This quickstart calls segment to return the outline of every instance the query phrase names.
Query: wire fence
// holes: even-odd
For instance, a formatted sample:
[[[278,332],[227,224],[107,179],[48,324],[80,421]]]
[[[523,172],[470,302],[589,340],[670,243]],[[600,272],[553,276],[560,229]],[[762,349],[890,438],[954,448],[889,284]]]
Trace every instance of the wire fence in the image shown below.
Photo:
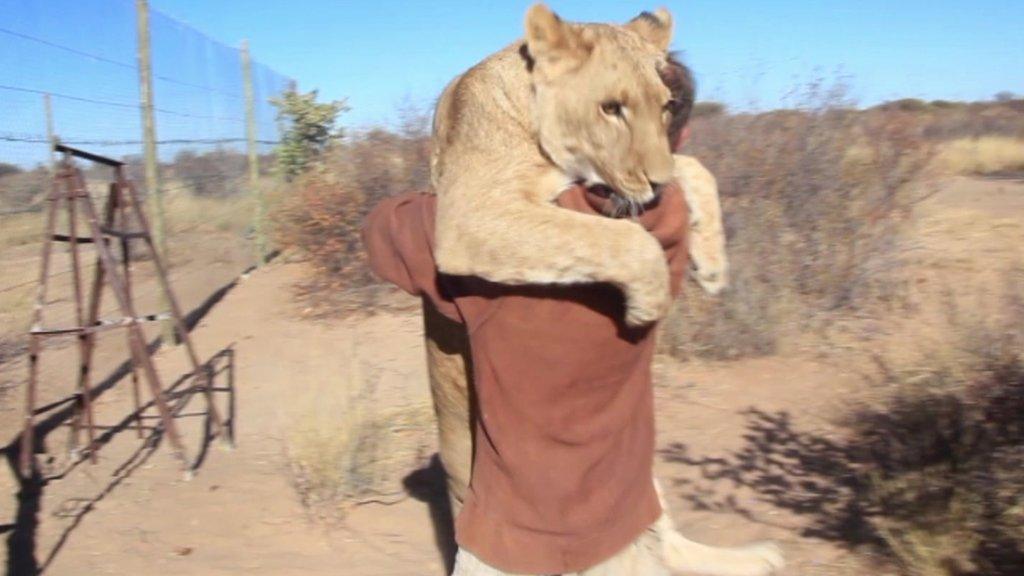
[[[47,2],[0,0],[0,118],[0,338],[27,327],[29,305],[36,281],[43,206],[51,184],[51,142],[56,139],[65,144],[126,162],[132,179],[145,195],[152,194],[144,175],[145,147],[140,80],[142,34],[148,34],[156,149],[157,189],[163,199],[167,255],[173,278],[199,284],[175,287],[187,305],[197,303],[256,262],[254,227],[256,211],[254,194],[274,184],[274,149],[279,139],[279,127],[271,100],[295,85],[292,80],[253,59],[247,72],[244,50],[221,42],[172,17],[130,0],[60,0]],[[87,169],[91,191],[103,192],[104,172]],[[50,268],[57,276],[69,266],[59,259]],[[140,9],[147,11],[148,27],[140,28]],[[251,174],[251,158],[258,166]]]

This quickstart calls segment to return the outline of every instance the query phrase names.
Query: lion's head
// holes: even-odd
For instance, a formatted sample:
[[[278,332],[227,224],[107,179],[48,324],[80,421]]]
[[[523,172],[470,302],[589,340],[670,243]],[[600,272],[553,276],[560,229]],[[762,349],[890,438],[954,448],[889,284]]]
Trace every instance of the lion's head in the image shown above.
[[[655,199],[659,186],[673,179],[673,160],[666,135],[673,104],[670,93],[657,72],[664,63],[672,32],[672,18],[668,12],[644,13],[623,26],[564,22],[543,4],[536,4],[527,13],[524,53],[529,60],[534,91],[534,124],[540,144],[546,155],[570,177],[590,184],[605,183],[630,204],[641,205]]]

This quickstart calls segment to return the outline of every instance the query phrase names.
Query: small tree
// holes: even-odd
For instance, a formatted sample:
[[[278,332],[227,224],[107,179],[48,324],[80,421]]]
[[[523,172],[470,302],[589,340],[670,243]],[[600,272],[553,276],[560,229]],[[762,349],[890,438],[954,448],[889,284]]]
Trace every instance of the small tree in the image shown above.
[[[21,173],[22,169],[16,165],[4,162],[0,162],[0,177],[6,176],[8,175]]]
[[[278,120],[283,125],[281,142],[277,149],[278,164],[286,179],[290,180],[304,171],[329,145],[332,141],[342,137],[342,129],[335,126],[339,114],[350,109],[345,100],[318,103],[316,90],[304,94],[292,89],[284,93],[280,97],[271,99],[271,103],[278,109]]]
[[[1003,103],[1009,102],[1015,99],[1016,97],[1014,93],[1009,91],[1001,91],[994,95],[994,99],[996,102]]]
[[[704,117],[719,116],[724,115],[727,111],[726,105],[722,103],[713,101],[703,101],[694,103],[692,114],[693,118]]]

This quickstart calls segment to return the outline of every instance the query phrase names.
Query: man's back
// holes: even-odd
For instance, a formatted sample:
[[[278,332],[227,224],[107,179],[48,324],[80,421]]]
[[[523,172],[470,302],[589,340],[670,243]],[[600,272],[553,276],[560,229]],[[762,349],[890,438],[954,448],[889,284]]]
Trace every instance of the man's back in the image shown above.
[[[464,508],[457,521],[458,544],[494,567],[517,573],[573,572],[591,566],[624,548],[657,519],[660,510],[651,480],[654,444],[653,407],[650,373],[654,344],[653,329],[629,330],[621,324],[623,299],[617,288],[603,284],[509,288],[473,278],[438,277],[432,260],[434,200],[430,195],[409,195],[384,201],[368,218],[364,234],[374,272],[411,293],[427,295],[444,315],[465,323],[471,339],[476,390],[479,405],[472,479]],[[673,187],[639,221],[662,243],[672,274],[674,292],[679,289],[686,267],[686,208],[681,192]],[[603,199],[575,188],[559,198],[561,206],[597,216]]]

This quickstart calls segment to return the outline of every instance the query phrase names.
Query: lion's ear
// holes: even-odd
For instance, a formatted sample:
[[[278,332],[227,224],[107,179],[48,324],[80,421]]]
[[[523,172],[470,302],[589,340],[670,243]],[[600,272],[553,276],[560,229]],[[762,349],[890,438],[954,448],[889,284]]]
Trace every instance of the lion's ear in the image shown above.
[[[626,24],[625,28],[633,31],[662,51],[667,51],[672,39],[673,31],[673,19],[671,13],[665,8],[659,8],[655,13],[643,12]]]
[[[525,35],[528,52],[538,65],[547,70],[549,74],[555,74],[560,70],[568,69],[582,63],[590,53],[590,45],[579,31],[569,24],[563,21],[543,3],[534,4],[528,11],[525,20]]]

